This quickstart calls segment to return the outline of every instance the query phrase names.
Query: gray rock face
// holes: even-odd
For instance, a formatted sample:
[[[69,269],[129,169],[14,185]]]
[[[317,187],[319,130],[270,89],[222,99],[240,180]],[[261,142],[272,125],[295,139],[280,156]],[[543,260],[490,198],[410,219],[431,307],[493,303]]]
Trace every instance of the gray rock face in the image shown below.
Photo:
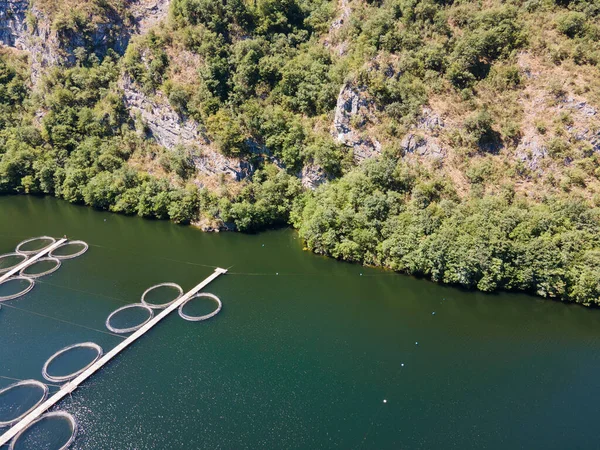
[[[346,83],[341,89],[338,96],[333,125],[333,131],[338,141],[339,142],[353,149],[355,161],[360,162],[364,160],[381,154],[381,144],[375,139],[371,137],[362,135],[356,128],[366,125],[373,116],[375,106],[373,101],[367,98],[365,89],[354,87],[350,83]]]
[[[585,101],[577,100],[571,97],[563,99],[547,113],[548,117],[557,117],[561,114],[567,114],[571,119],[573,123],[564,127],[566,134],[562,137],[581,149],[589,149],[593,152],[600,152],[600,125],[597,118],[598,114],[597,109]],[[515,154],[516,159],[524,163],[525,167],[540,174],[544,174],[545,170],[544,160],[550,157],[546,143],[551,137],[541,135],[535,128],[529,127],[517,147]],[[572,163],[571,158],[565,158],[561,164],[568,165]]]
[[[349,0],[339,0],[338,5],[339,15],[332,22],[330,26],[330,32],[336,30],[340,29],[346,22],[350,16],[351,12],[349,4]]]
[[[163,94],[158,92],[151,98],[144,94],[132,80],[127,76],[122,79],[120,86],[123,90],[125,103],[133,117],[139,115],[151,133],[156,142],[165,147],[171,149],[178,145],[190,146],[195,145],[208,145],[210,142],[197,122],[190,119],[180,117],[172,108]]]
[[[569,97],[570,98],[566,98],[562,105],[560,105],[560,108],[567,108],[579,112],[585,116],[590,117],[596,116],[597,112],[596,108],[583,101],[578,101],[573,98]]]
[[[198,170],[206,174],[227,174],[236,180],[240,180],[252,174],[254,169],[250,162],[233,158],[226,157],[213,149],[203,127],[194,120],[179,116],[173,109],[164,95],[158,92],[151,98],[144,94],[129,77],[125,77],[119,82],[124,94],[123,99],[133,119],[140,118],[158,144],[170,149],[180,145],[187,147],[195,147],[200,149],[200,154],[193,159]]]
[[[434,158],[438,159],[446,157],[446,151],[439,139],[439,133],[445,126],[444,121],[429,108],[424,107],[421,114],[420,118],[403,139],[401,143],[401,146],[406,156],[415,155],[422,157]]]
[[[600,152],[600,126],[598,123],[598,110],[584,101],[578,101],[572,98],[566,98],[562,105],[559,106],[559,109],[566,109],[572,113],[574,120],[573,125],[565,127],[573,141],[580,142],[588,142],[591,146],[593,152]]]
[[[167,17],[170,0],[135,0],[130,3],[130,8],[136,28],[136,33],[142,34],[148,31],[152,27]]]
[[[193,158],[196,168],[204,174],[213,175],[225,174],[237,181],[239,181],[253,174],[255,170],[254,166],[249,161],[229,158],[208,147],[201,147],[201,155]]]
[[[124,54],[131,36],[130,29],[124,21],[122,16],[117,11],[109,10],[106,17],[106,21],[97,23],[92,27],[84,31],[68,29],[58,30],[53,29],[51,19],[33,5],[29,13],[35,18],[35,27],[28,31],[29,35],[24,48],[31,53],[32,77],[34,83],[40,76],[43,68],[57,65],[70,66],[76,64],[75,49],[84,48],[88,54],[94,54],[100,58],[104,57],[110,49],[119,54]]]
[[[0,44],[12,47],[23,48],[26,32],[26,14],[29,4],[28,0],[0,0]]]
[[[546,147],[538,136],[534,136],[529,139],[523,139],[516,150],[515,156],[520,161],[530,170],[542,172],[541,162],[549,155]]]
[[[167,16],[169,0],[134,0],[128,5],[133,23],[125,22],[125,18],[116,11],[107,9],[105,21],[97,23],[85,30],[53,30],[52,20],[32,4],[29,13],[32,18],[32,28],[27,22],[26,17],[29,6],[29,0],[0,0],[0,43],[9,46],[29,51],[31,55],[32,78],[35,83],[40,76],[43,68],[56,65],[70,66],[76,62],[75,51],[78,47],[103,58],[110,48],[119,54],[123,54],[133,33],[144,32]]]
[[[326,183],[329,179],[326,173],[323,168],[318,165],[314,163],[307,163],[303,168],[299,176],[302,184],[305,188],[313,190],[322,184]]]
[[[99,23],[91,30],[84,32],[75,31],[68,29],[58,31],[53,29],[51,19],[34,5],[29,8],[29,1],[23,0],[0,0],[0,40],[3,45],[9,46],[28,51],[31,55],[32,78],[34,82],[38,80],[43,68],[55,65],[73,65],[76,60],[74,50],[80,47],[103,58],[109,48],[121,54],[126,50],[130,35],[120,15],[116,12],[109,11],[107,21],[103,23]],[[30,23],[26,20],[28,9],[32,19]]]

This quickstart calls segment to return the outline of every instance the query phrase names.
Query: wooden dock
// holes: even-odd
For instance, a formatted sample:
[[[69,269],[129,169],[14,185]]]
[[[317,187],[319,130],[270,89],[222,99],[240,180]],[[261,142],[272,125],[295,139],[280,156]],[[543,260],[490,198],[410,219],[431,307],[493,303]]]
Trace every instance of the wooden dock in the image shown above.
[[[58,240],[54,243],[47,247],[43,249],[38,253],[31,257],[30,257],[14,268],[4,274],[0,278],[0,284],[12,276],[19,273],[22,269],[27,267],[31,265],[41,258],[49,253],[53,250],[59,247],[67,241],[66,237]]]
[[[126,348],[142,336],[164,318],[193,296],[219,276],[226,273],[227,269],[217,268],[211,275],[161,312],[146,324],[102,357],[82,373],[71,381],[62,386],[60,390],[48,399],[0,436],[0,446],[6,444],[15,436],[20,432],[25,429],[48,409],[56,404],[67,395],[72,393],[82,383]]]

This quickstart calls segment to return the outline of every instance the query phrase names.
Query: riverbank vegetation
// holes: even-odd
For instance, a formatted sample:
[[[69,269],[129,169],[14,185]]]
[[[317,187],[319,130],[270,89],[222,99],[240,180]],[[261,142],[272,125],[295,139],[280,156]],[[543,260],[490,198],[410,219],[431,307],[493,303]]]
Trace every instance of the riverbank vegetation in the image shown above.
[[[0,193],[48,195],[110,211],[189,224],[207,223],[248,232],[290,224],[298,229],[309,250],[341,259],[386,268],[485,291],[516,290],[587,304],[600,303],[600,127],[597,110],[600,101],[598,0],[501,2],[386,0],[335,2],[327,0],[245,1],[174,0],[164,24],[132,38],[124,55],[81,47],[73,50],[76,63],[70,67],[49,67],[33,85],[26,54],[4,48],[0,53]],[[122,81],[126,77],[149,99],[161,94],[181,119],[194,121],[209,139],[209,144],[164,148],[155,142],[141,119],[130,113],[124,99]],[[234,182],[228,174],[202,175],[196,165],[203,146],[228,158],[244,160],[252,169],[246,178]],[[341,87],[353,94],[350,120],[331,131]],[[321,178],[315,191],[303,186],[306,169],[317,167]],[[367,158],[357,157],[365,142],[378,141]],[[103,5],[93,7],[95,21],[102,23]],[[70,23],[68,8],[62,8],[60,23]],[[341,130],[351,136],[350,142],[336,139]],[[110,17],[124,9],[110,6]]]

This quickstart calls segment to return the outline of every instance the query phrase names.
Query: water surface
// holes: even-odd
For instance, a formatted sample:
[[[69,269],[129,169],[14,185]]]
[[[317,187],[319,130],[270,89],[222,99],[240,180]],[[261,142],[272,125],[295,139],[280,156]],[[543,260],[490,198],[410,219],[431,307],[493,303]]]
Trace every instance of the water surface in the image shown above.
[[[0,197],[0,252],[11,252],[20,240],[37,235],[67,236],[88,242],[91,249],[82,257],[64,262],[58,271],[41,279],[30,293],[0,308],[0,376],[40,379],[44,361],[58,349],[79,342],[94,341],[108,351],[122,339],[103,333],[105,319],[113,310],[127,303],[139,302],[142,291],[154,284],[172,280],[188,291],[212,272],[212,266],[230,267],[230,274],[219,278],[206,289],[222,298],[223,310],[209,322],[187,322],[172,314],[63,401],[59,408],[73,414],[81,427],[73,448],[84,450],[113,449],[281,449],[357,448],[364,449],[595,449],[599,447],[600,388],[596,380],[600,371],[600,312],[516,294],[485,295],[436,285],[431,282],[339,262],[305,252],[291,229],[252,235],[230,233],[206,234],[189,227],[96,211],[47,198]],[[0,377],[0,388],[11,383]]]

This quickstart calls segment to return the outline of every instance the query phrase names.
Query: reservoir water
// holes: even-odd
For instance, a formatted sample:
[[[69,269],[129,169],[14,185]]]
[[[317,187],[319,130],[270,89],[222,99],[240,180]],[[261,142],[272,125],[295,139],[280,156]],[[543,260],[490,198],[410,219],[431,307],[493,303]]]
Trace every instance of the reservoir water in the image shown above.
[[[230,269],[207,288],[224,302],[221,313],[207,322],[186,322],[173,313],[58,405],[60,409],[72,413],[80,427],[72,448],[83,450],[208,449],[595,449],[600,447],[600,383],[600,311],[519,294],[468,292],[393,273],[343,263],[304,252],[294,230],[280,230],[251,235],[232,233],[205,234],[194,228],[95,211],[49,198],[0,197],[0,253],[11,252],[20,240],[38,235],[67,236],[89,242],[90,248],[82,257],[64,262],[59,270],[42,278],[32,291],[0,308],[0,377],[42,380],[41,369],[49,355],[70,344],[92,341],[109,350],[122,339],[100,332],[109,313],[127,303],[138,302],[143,291],[151,285],[172,280],[188,290],[208,276],[216,265]],[[0,378],[0,390],[12,381]]]

